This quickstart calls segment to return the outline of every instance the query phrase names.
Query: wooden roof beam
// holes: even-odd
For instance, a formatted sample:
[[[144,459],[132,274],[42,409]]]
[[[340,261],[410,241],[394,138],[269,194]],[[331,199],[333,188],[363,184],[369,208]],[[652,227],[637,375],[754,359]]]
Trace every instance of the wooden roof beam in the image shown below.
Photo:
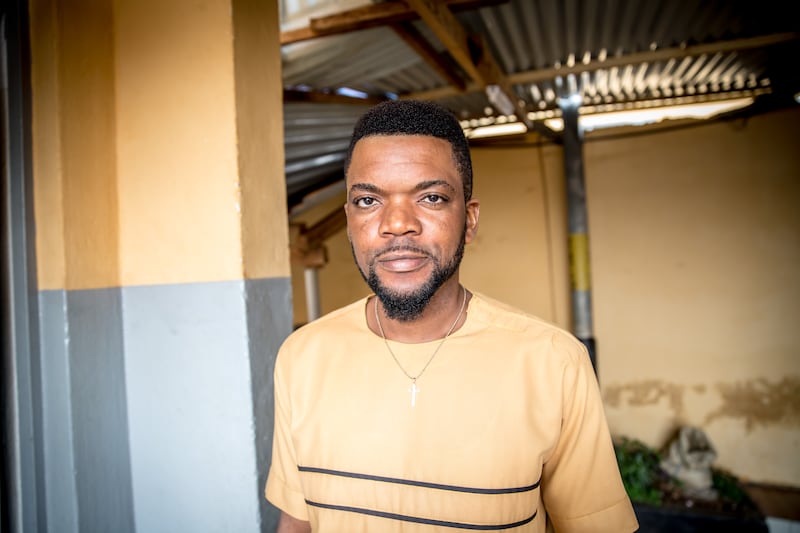
[[[312,267],[316,268],[323,267],[328,261],[327,252],[324,242],[331,237],[346,228],[346,215],[343,207],[339,206],[309,228],[304,224],[291,224],[290,251],[292,262],[308,268]]]
[[[304,90],[284,88],[283,93],[283,102],[299,103],[302,102],[315,103],[338,104],[363,105],[374,105],[389,99],[385,97],[371,95],[367,97],[363,98],[330,92],[315,90]]]
[[[396,32],[398,36],[406,42],[428,65],[453,87],[461,91],[466,90],[466,82],[444,61],[442,57],[428,41],[419,32],[412,23],[408,22],[391,24],[392,29]]]
[[[445,4],[432,0],[406,0],[409,6],[415,10],[451,54],[453,58],[480,88],[487,91],[487,95],[495,106],[503,113],[513,112],[530,130],[533,122],[528,118],[524,103],[516,95],[511,84],[494,58],[484,40],[468,36],[465,29]],[[491,86],[495,86],[500,89],[496,94]],[[508,104],[504,105],[499,100],[506,100]]]
[[[472,80],[480,86],[485,87],[487,83],[473,58],[466,30],[455,17],[445,4],[432,0],[406,0],[408,4],[428,26],[445,47],[453,58]]]
[[[610,57],[603,60],[593,60],[586,63],[577,63],[572,66],[553,67],[516,73],[506,76],[511,84],[525,84],[551,80],[556,77],[595,71],[615,67],[621,67],[648,62],[666,61],[673,58],[678,59],[686,57],[762,48],[800,40],[800,33],[790,32],[761,36],[679,47],[667,48]],[[443,87],[435,89],[406,94],[402,98],[427,99],[439,99],[457,95],[462,92],[456,87]],[[474,84],[468,84],[465,92],[478,92],[484,88]]]
[[[305,231],[305,236],[310,247],[320,246],[328,239],[342,230],[346,227],[346,213],[344,207],[340,205],[335,208],[328,214]]]
[[[308,27],[282,32],[280,41],[283,45],[324,36],[332,35],[367,29],[375,27],[413,21],[419,19],[419,15],[403,1],[387,1],[376,4],[365,6],[318,18],[312,18]],[[448,6],[454,11],[473,10],[483,7],[496,5],[508,2],[508,0],[439,0],[441,4]]]
[[[744,50],[763,48],[790,42],[800,39],[800,33],[789,32],[787,33],[774,34],[731,40],[727,40],[701,44],[667,48],[610,57],[603,60],[593,60],[587,63],[577,63],[572,66],[565,66],[557,68],[549,68],[517,73],[510,77],[513,83],[531,83],[553,79],[554,77],[580,73],[615,67],[621,67],[648,62],[666,61],[670,59],[679,59],[707,54],[734,52]]]

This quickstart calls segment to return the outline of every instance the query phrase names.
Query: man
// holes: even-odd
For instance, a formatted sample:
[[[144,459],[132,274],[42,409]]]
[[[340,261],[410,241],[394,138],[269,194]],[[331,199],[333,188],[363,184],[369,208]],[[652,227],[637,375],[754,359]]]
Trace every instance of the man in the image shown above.
[[[282,511],[278,532],[428,532],[465,530],[545,532],[631,532],[638,526],[622,485],[595,378],[583,345],[569,334],[549,324],[468,290],[459,283],[459,267],[465,246],[476,238],[480,203],[472,197],[472,172],[468,144],[456,118],[446,109],[427,102],[399,101],[377,105],[356,124],[345,164],[347,232],[357,266],[374,294],[317,320],[293,333],[280,349],[275,370],[275,431],[272,462],[265,496]]]

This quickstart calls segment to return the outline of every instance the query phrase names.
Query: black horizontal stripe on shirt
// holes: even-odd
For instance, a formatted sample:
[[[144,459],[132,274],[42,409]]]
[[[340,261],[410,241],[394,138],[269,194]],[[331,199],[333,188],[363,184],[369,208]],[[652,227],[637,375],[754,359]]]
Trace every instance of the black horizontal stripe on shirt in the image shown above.
[[[463,523],[430,519],[423,518],[354,507],[328,504],[305,500],[308,505],[326,509],[358,513],[377,517],[430,525],[471,530],[483,530],[488,531],[509,529],[522,526],[532,521],[536,516],[539,511],[534,511],[533,515],[527,518],[517,522],[506,524],[495,524],[491,525]]]
[[[336,476],[406,485],[434,489],[477,494],[511,494],[532,491],[539,487],[540,479],[528,486],[507,488],[481,488],[467,487],[396,478],[358,473],[334,470],[316,467],[298,466],[300,472],[318,473]]]

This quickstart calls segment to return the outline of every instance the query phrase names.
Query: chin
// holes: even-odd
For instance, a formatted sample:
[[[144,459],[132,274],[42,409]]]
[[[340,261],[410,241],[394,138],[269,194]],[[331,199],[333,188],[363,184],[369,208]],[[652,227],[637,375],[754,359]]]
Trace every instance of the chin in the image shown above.
[[[411,294],[421,289],[428,281],[429,276],[414,276],[391,274],[384,274],[372,278],[373,288],[377,285],[384,290],[400,295]]]

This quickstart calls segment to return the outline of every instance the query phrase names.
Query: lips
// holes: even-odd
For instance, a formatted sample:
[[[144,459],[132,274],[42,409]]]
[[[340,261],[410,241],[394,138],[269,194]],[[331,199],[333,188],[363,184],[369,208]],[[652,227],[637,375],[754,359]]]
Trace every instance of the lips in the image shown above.
[[[382,269],[387,271],[396,273],[411,272],[419,269],[429,261],[429,256],[414,252],[406,252],[392,252],[381,255],[376,259],[375,263]]]

